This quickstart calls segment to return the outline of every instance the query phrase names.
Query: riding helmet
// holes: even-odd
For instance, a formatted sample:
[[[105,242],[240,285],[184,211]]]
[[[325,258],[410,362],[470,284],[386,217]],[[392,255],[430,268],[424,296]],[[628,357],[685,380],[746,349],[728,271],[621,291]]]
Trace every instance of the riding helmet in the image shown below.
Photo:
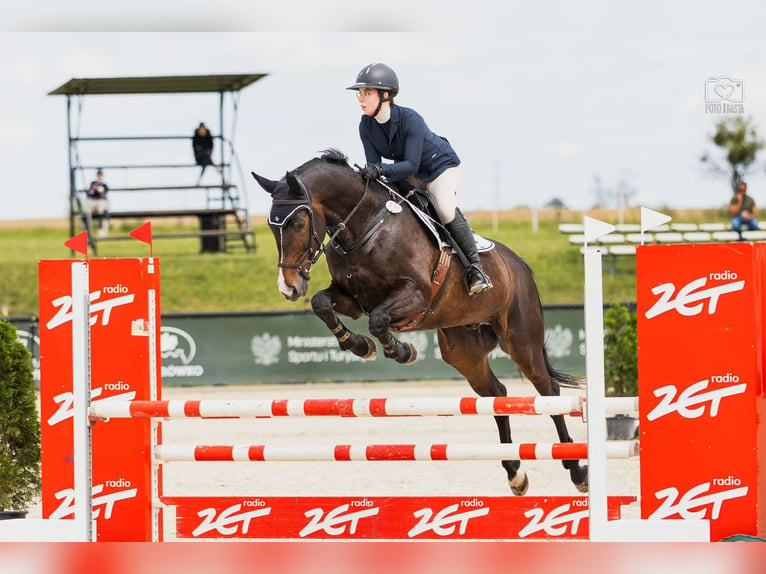
[[[355,84],[345,89],[354,90],[358,90],[362,88],[373,88],[381,90],[390,91],[392,97],[398,93],[399,89],[399,82],[396,74],[393,69],[386,65],[381,63],[372,63],[361,70],[357,76]]]

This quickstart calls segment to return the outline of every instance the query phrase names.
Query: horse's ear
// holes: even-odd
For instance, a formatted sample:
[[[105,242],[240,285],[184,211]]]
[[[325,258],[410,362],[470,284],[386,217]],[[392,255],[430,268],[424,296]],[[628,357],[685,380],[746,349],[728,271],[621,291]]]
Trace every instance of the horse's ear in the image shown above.
[[[286,175],[289,191],[288,196],[293,198],[302,199],[308,196],[305,186],[301,180],[296,176],[289,172]]]
[[[251,171],[251,174],[257,182],[264,190],[270,194],[272,194],[278,182],[276,181],[270,180],[255,173],[255,172]]]

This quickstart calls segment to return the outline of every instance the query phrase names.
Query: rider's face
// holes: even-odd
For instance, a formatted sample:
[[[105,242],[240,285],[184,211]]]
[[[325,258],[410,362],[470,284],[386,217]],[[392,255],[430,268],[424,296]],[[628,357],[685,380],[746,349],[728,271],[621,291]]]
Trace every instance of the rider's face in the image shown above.
[[[364,114],[370,116],[374,115],[376,109],[377,109],[380,99],[379,93],[377,89],[369,88],[363,88],[357,91],[357,95],[361,108]]]

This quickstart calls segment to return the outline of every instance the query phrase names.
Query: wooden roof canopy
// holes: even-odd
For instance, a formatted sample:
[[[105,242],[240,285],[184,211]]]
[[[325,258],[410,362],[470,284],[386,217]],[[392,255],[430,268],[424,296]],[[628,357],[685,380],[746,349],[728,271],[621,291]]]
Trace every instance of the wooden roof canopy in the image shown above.
[[[261,79],[268,74],[225,74],[221,75],[195,75],[173,76],[98,78],[73,78],[49,93],[48,95],[76,95],[139,94],[228,92],[236,92]]]

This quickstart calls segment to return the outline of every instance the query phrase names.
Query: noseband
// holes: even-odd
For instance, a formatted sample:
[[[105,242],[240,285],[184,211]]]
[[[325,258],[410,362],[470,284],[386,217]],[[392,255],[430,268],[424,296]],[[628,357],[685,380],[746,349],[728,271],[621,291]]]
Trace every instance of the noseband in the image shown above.
[[[300,178],[295,177],[305,196],[304,199],[272,199],[272,205],[295,206],[296,210],[302,206],[308,211],[310,219],[310,235],[305,250],[296,263],[278,263],[278,268],[295,269],[306,281],[310,279],[311,268],[321,257],[325,250],[325,245],[320,240],[316,232],[315,215],[313,208],[311,194],[309,189]],[[327,233],[329,237],[328,243],[332,244],[339,233],[345,229],[348,223],[354,215],[363,201],[368,191],[369,181],[365,180],[365,186],[363,195],[343,221],[337,225],[336,229],[331,234],[328,227]],[[284,220],[281,227],[287,225],[292,216]],[[319,247],[314,249],[314,243]]]
[[[301,184],[302,187],[306,193],[306,198],[298,200],[285,200],[275,199],[272,201],[273,205],[305,207],[309,213],[310,219],[310,235],[308,239],[307,245],[303,253],[296,263],[285,263],[280,260],[278,263],[278,268],[295,269],[307,282],[310,278],[310,272],[312,265],[318,261],[323,251],[323,246],[316,233],[315,216],[312,206],[310,194],[306,188]],[[284,221],[281,227],[286,226],[292,216]],[[315,251],[314,247],[315,242],[318,247]]]

